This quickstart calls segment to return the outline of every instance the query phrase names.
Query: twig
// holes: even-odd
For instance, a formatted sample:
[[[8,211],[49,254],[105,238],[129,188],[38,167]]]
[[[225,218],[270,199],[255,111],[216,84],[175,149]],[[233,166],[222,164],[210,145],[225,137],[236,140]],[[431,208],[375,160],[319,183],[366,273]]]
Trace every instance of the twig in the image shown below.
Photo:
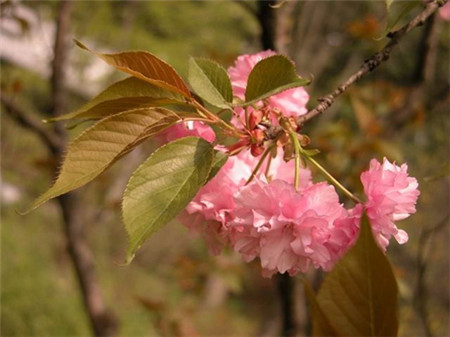
[[[296,123],[300,127],[307,122],[325,111],[334,103],[335,99],[343,93],[353,84],[374,70],[385,61],[388,60],[393,49],[401,40],[406,34],[416,27],[422,25],[439,7],[444,5],[449,0],[434,0],[427,4],[425,9],[400,29],[388,34],[390,40],[386,46],[380,51],[376,53],[366,60],[357,72],[353,74],[335,90],[331,93],[318,99],[319,103],[315,108],[309,111],[304,115],[300,116],[296,119]],[[283,130],[279,127],[271,127],[266,132],[266,136],[269,140],[275,138]]]

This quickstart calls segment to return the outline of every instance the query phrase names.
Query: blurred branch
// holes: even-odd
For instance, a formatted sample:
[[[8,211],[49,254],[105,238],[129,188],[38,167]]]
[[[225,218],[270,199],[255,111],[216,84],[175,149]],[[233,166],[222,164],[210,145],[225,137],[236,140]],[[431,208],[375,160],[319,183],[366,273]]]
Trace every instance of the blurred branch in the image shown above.
[[[298,326],[297,318],[295,314],[295,288],[294,284],[296,280],[288,274],[286,273],[284,274],[277,274],[276,280],[280,299],[281,303],[282,317],[282,327],[281,336],[286,337],[292,337],[297,336]]]
[[[289,54],[289,50],[288,46],[291,44],[293,27],[295,22],[294,17],[295,13],[298,8],[298,2],[290,1],[291,2],[286,2],[279,8],[277,10],[276,40],[278,49],[280,53],[287,55]]]
[[[34,117],[30,114],[26,113],[14,103],[12,99],[8,97],[2,92],[0,94],[0,100],[9,116],[13,118],[16,123],[32,131],[44,142],[51,152],[55,155],[59,153],[61,145],[61,140],[59,136],[54,132],[50,129],[45,128],[40,120]]]
[[[387,134],[394,133],[405,124],[417,110],[418,106],[424,105],[431,109],[430,103],[437,103],[433,96],[430,100],[429,90],[434,77],[438,43],[439,20],[436,20],[436,15],[433,15],[426,21],[420,42],[417,48],[418,55],[416,69],[415,73],[412,79],[413,87],[408,92],[408,96],[403,106],[387,116],[389,118],[385,129]]]
[[[82,206],[79,201],[79,192],[70,192],[56,198],[59,204],[64,222],[66,238],[70,257],[74,266],[76,276],[80,287],[83,300],[94,332],[96,336],[116,336],[117,322],[114,316],[107,310],[102,297],[99,284],[95,274],[94,260],[83,233],[84,225]],[[59,4],[54,50],[54,58],[52,63],[51,94],[52,107],[51,111],[53,116],[61,115],[64,111],[66,98],[65,94],[65,70],[67,66],[67,40],[70,21],[70,17],[73,1],[62,0]],[[7,113],[19,124],[27,128],[38,135],[51,152],[55,156],[61,161],[63,156],[67,134],[62,124],[56,123],[53,130],[45,128],[39,120],[16,106],[12,100],[2,93],[1,102],[4,106]]]
[[[258,11],[257,15],[258,19],[261,29],[261,39],[262,47],[265,51],[267,49],[276,50],[275,43],[276,26],[277,22],[275,13],[275,9],[273,7],[278,2],[275,0],[268,0],[266,1],[258,1]]]
[[[391,53],[394,48],[406,34],[416,27],[424,24],[425,22],[439,7],[444,5],[449,0],[433,0],[426,5],[425,9],[405,25],[401,28],[388,34],[390,40],[382,50],[376,53],[369,58],[365,60],[363,64],[358,71],[353,74],[335,90],[331,93],[318,99],[319,103],[316,107],[296,119],[296,123],[300,127],[307,122],[325,111],[334,103],[335,99],[345,92],[352,85],[370,73],[377,68],[384,62],[389,59]],[[271,127],[266,132],[266,138],[273,139],[283,130],[279,127]]]
[[[72,191],[56,198],[61,209],[65,225],[65,230],[69,253],[73,263],[81,291],[82,296],[91,325],[96,336],[113,336],[117,334],[117,321],[114,315],[106,308],[95,272],[95,266],[93,256],[84,236],[84,220],[81,216],[82,212],[78,191]],[[63,114],[66,101],[65,78],[65,73],[67,66],[68,37],[71,13],[73,6],[73,1],[64,0],[59,3],[54,49],[54,58],[52,64],[51,88],[52,94],[52,116],[58,116]],[[63,140],[67,138],[67,133],[61,123],[55,123],[55,130]],[[62,161],[63,147],[62,144],[59,153],[59,160]]]
[[[417,65],[415,78],[420,82],[424,84],[430,83],[433,79],[435,71],[436,57],[437,53],[438,37],[438,21],[434,14],[426,23],[424,29],[419,51],[419,59]]]
[[[436,225],[427,229],[423,229],[419,239],[419,244],[417,258],[418,271],[416,295],[415,299],[416,301],[416,307],[418,311],[427,337],[433,336],[431,328],[428,319],[428,315],[426,301],[428,297],[427,292],[427,288],[425,283],[425,279],[427,264],[427,259],[429,250],[434,233],[435,234],[446,226],[449,222],[450,215],[448,214]]]

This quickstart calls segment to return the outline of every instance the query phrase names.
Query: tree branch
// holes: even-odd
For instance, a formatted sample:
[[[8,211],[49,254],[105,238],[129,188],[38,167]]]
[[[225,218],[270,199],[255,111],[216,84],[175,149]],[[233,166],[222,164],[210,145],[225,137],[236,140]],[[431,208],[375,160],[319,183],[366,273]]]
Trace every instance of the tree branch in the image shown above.
[[[52,153],[54,155],[58,154],[60,150],[62,141],[58,135],[50,129],[45,128],[40,120],[36,118],[31,115],[26,113],[14,103],[12,99],[8,97],[2,92],[0,92],[0,100],[4,107],[6,112],[20,125],[34,132],[47,146]]]
[[[395,114],[387,114],[386,119],[385,134],[389,134],[394,133],[406,123],[417,110],[417,107],[425,106],[428,110],[435,101],[434,97],[430,93],[430,87],[433,88],[432,86],[435,70],[438,42],[438,35],[439,21],[434,14],[429,18],[425,24],[421,40],[417,47],[417,52],[418,56],[416,69],[411,80],[412,84],[411,88],[408,92],[404,103],[401,107],[396,109]]]
[[[277,22],[274,10],[272,6],[276,5],[276,0],[269,0],[265,1],[258,1],[258,11],[257,16],[260,24],[261,30],[261,41],[263,49],[265,50],[267,49],[276,50],[275,41],[276,28]]]
[[[94,258],[84,236],[84,230],[83,208],[79,201],[79,191],[73,191],[55,198],[59,205],[64,222],[65,235],[69,254],[72,261],[86,310],[87,316],[90,321],[95,336],[113,336],[117,334],[117,321],[114,315],[108,310],[102,296],[100,286],[95,273]],[[51,113],[55,116],[62,114],[65,108],[65,74],[67,55],[67,39],[70,21],[70,17],[73,1],[63,0],[60,4],[58,14],[54,50],[54,58],[52,64],[52,73],[51,84],[52,94],[51,98],[52,104]],[[45,128],[40,120],[25,112],[2,92],[0,97],[7,113],[18,123],[38,135],[54,156],[61,160],[63,155],[67,133],[61,123],[56,123],[53,130]]]
[[[86,310],[89,319],[95,336],[115,336],[117,332],[117,320],[113,313],[106,307],[96,275],[94,259],[84,236],[84,220],[81,216],[82,212],[78,191],[72,191],[57,198],[65,224],[65,231],[69,253],[72,260]],[[52,116],[58,116],[64,113],[66,97],[65,82],[65,75],[67,64],[67,46],[71,12],[73,7],[73,1],[63,0],[60,4],[58,14],[54,48],[54,58],[52,64],[51,88],[52,92]],[[55,130],[63,140],[67,138],[67,132],[61,123],[55,123]],[[58,156],[62,161],[63,146],[61,146]]]
[[[397,30],[388,34],[390,40],[382,50],[376,53],[366,60],[364,62],[358,71],[353,74],[335,90],[331,93],[318,99],[319,103],[315,108],[309,111],[304,115],[300,116],[296,119],[296,123],[300,127],[329,108],[334,103],[335,99],[347,90],[350,86],[364,77],[380,66],[384,62],[388,60],[393,49],[401,40],[409,32],[416,27],[422,25],[439,7],[444,5],[449,0],[434,0],[426,5],[425,9],[404,26]],[[266,132],[266,139],[274,139],[283,130],[279,127],[270,127]]]
[[[426,85],[432,82],[435,71],[436,55],[437,51],[438,39],[438,21],[436,16],[432,16],[427,22],[424,28],[424,32],[422,38],[420,46],[419,57],[416,70],[415,79],[418,83]]]

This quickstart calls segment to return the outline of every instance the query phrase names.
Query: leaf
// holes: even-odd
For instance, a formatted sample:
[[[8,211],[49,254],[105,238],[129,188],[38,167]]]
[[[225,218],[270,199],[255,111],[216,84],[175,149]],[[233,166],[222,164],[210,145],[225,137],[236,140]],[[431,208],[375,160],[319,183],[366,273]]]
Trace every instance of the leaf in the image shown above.
[[[206,183],[210,181],[220,170],[222,167],[227,161],[229,156],[226,154],[220,151],[214,150],[214,158],[213,158],[211,170],[208,177],[206,181]]]
[[[339,261],[331,272],[326,276],[317,296],[317,303],[331,325],[341,336],[396,336],[398,328],[397,311],[397,284],[389,261],[375,242],[367,216],[364,215],[361,225],[360,235],[354,247]],[[314,335],[319,336],[322,327],[320,324],[313,329]]]
[[[316,149],[312,149],[308,150],[302,149],[301,152],[310,157],[312,157],[320,153],[320,150]]]
[[[304,86],[309,84],[310,80],[305,79],[298,76],[293,62],[283,55],[274,55],[264,59],[257,63],[250,73],[245,94],[245,106],[249,105],[283,91],[296,87]]]
[[[233,98],[231,82],[226,70],[221,66],[215,62],[207,59],[191,58],[189,61],[189,68],[188,79],[191,86],[199,96],[214,106],[221,108],[230,108]]]
[[[385,0],[386,8],[386,26],[381,36],[375,40],[379,40],[383,38],[396,26],[398,22],[402,19],[412,10],[419,5],[424,2],[420,0],[410,0],[406,1],[392,0]]]
[[[55,121],[73,119],[99,119],[124,111],[140,107],[152,107],[160,105],[172,104],[179,102],[184,102],[184,98],[180,95],[134,77],[130,77],[115,83],[107,88],[79,109],[73,112],[54,118],[46,121]]]
[[[369,105],[362,100],[359,96],[353,93],[350,97],[351,104],[357,120],[360,129],[367,135],[373,135],[379,133],[381,128],[377,120],[374,116],[374,112]]]
[[[318,301],[317,303],[316,295],[307,280],[303,279],[305,294],[310,304],[311,308],[311,314],[313,322],[314,336],[340,336],[336,331],[331,325],[328,319],[320,307]]]
[[[87,47],[77,40],[74,40],[79,47],[95,54],[101,58],[107,63],[115,68],[147,82],[151,83],[157,86],[180,94],[187,98],[191,98],[190,92],[185,83],[175,70],[168,64],[151,53],[144,51],[131,51],[112,54],[105,54],[91,51]]]
[[[179,117],[168,110],[160,108],[142,108],[128,111],[103,119],[86,130],[75,139],[69,146],[57,180],[50,189],[34,201],[31,207],[26,213],[39,206],[50,199],[80,187],[92,180],[100,174],[119,158],[131,150],[138,144],[144,140],[178,121]]]
[[[123,220],[129,236],[129,246],[126,259],[127,263],[131,262],[136,251],[150,235],[171,220],[183,210],[196,194],[199,189],[205,182],[210,172],[213,158],[213,149],[210,143],[198,137],[186,137],[167,144],[157,150],[142,164],[136,170],[131,177],[124,193],[122,207]]]

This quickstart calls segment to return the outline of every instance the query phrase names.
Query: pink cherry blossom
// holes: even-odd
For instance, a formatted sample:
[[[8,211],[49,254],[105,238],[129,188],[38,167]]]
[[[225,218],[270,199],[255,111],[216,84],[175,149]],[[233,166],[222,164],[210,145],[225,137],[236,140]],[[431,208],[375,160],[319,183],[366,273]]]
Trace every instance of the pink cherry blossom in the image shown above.
[[[364,206],[371,223],[373,231],[380,246],[385,250],[392,235],[401,245],[409,240],[406,232],[397,228],[394,222],[405,219],[411,214],[417,212],[415,206],[420,193],[418,189],[418,183],[416,179],[408,176],[407,163],[399,166],[389,162],[385,157],[382,165],[375,159],[371,160],[369,170],[361,173],[361,180],[364,187],[364,191],[367,197],[367,201]]]
[[[234,250],[240,253],[245,261],[250,261],[259,256],[263,270],[263,275],[269,277],[278,272],[293,275],[299,272],[306,272],[311,264],[316,268],[321,267],[328,271],[354,241],[358,230],[359,217],[346,211],[344,207],[339,203],[338,196],[332,186],[325,183],[315,184],[297,192],[293,186],[281,180],[275,180],[267,184],[257,179],[247,186],[240,189],[235,198],[236,207],[234,219],[230,223],[231,233],[230,240]]]
[[[230,157],[225,164],[213,179],[200,189],[196,196],[188,205],[183,213],[179,216],[179,220],[190,229],[203,234],[212,253],[217,254],[221,251],[222,247],[229,242],[229,238],[228,223],[234,218],[235,202],[234,196],[247,182],[260,158],[252,156],[249,151],[243,151],[237,155]],[[258,178],[264,181],[268,179],[283,179],[292,185],[294,178],[294,172],[293,161],[285,163],[280,152],[271,162],[267,178],[264,173],[266,169],[265,164],[261,167],[260,171],[257,175]],[[307,188],[311,183],[311,172],[307,169],[300,169],[300,188]]]
[[[268,50],[259,53],[242,55],[237,58],[235,65],[229,68],[228,71],[231,81],[234,95],[241,99],[245,99],[245,92],[249,75],[254,66],[260,61],[271,56],[276,55],[275,51]],[[284,116],[289,117],[301,116],[307,112],[306,105],[309,99],[309,95],[303,87],[299,87],[284,91],[269,98],[269,105],[273,108],[279,108]],[[235,109],[240,114],[243,110],[241,109]]]
[[[190,136],[195,136],[200,137],[211,143],[215,141],[216,136],[212,128],[204,123],[195,121],[195,122],[190,121],[188,122],[181,122],[174,125],[168,128],[162,132],[158,134],[155,138],[158,143],[163,144],[167,143],[180,138]]]

